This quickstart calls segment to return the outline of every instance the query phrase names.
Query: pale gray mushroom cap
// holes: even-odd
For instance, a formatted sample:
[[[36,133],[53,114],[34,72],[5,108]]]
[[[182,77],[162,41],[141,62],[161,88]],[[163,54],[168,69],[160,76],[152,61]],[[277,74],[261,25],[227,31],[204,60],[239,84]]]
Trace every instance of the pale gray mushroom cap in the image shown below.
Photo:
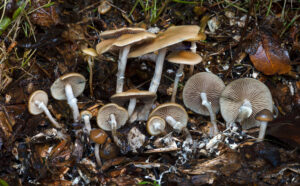
[[[97,123],[100,128],[106,131],[111,131],[112,129],[110,123],[109,124],[111,114],[114,114],[117,124],[117,129],[121,127],[126,124],[126,122],[128,119],[128,113],[126,109],[117,105],[118,104],[111,103],[109,104],[107,104],[100,108],[97,115]]]
[[[147,31],[143,28],[138,28],[126,27],[124,28],[120,28],[120,29],[104,31],[105,32],[100,33],[100,38],[103,39],[112,39],[117,38],[124,34],[134,34],[142,32],[143,32]]]
[[[158,116],[166,120],[166,117],[169,116],[173,117],[176,121],[181,123],[184,126],[181,128],[186,127],[188,120],[188,115],[185,109],[181,105],[174,103],[164,103],[155,108],[150,114],[149,117],[150,118],[154,116]]]
[[[144,101],[150,100],[148,101],[156,99],[156,93],[151,92],[147,91],[140,90],[134,89],[132,89],[128,90],[128,91],[115,94],[111,97],[111,101],[120,105],[121,105],[133,98],[141,100],[146,100]]]
[[[67,98],[65,92],[65,86],[66,84],[70,84],[71,85],[74,96],[74,97],[78,97],[84,90],[86,82],[86,80],[84,76],[78,73],[68,73],[58,78],[52,85],[50,89],[51,90],[51,94],[55,99],[60,100],[66,100]]]
[[[224,119],[227,123],[231,123],[235,121],[239,113],[239,109],[243,103],[244,100],[248,100],[252,106],[252,113],[249,118],[241,122],[243,129],[247,129],[259,126],[260,122],[255,119],[256,114],[260,111],[264,109],[269,109],[272,113],[273,109],[272,96],[267,86],[261,82],[255,79],[251,78],[241,78],[243,79],[238,79],[234,81],[227,85],[221,95],[220,102],[221,113]]]
[[[220,107],[219,104],[219,99],[221,95],[221,92],[224,90],[225,86],[224,82],[217,76],[212,73],[205,72],[201,72],[192,76],[186,83],[183,90],[183,101],[185,106],[190,109],[194,112],[202,115],[209,116],[209,112],[206,107],[202,105],[201,92],[206,93],[207,99],[211,104],[213,112],[216,113],[218,112]]]
[[[42,113],[44,112],[41,108],[40,109],[36,103],[35,105],[35,101],[37,101],[42,102],[46,107],[48,103],[48,96],[46,92],[42,90],[38,90],[34,92],[30,95],[28,103],[28,108],[29,112],[33,115],[37,115]]]

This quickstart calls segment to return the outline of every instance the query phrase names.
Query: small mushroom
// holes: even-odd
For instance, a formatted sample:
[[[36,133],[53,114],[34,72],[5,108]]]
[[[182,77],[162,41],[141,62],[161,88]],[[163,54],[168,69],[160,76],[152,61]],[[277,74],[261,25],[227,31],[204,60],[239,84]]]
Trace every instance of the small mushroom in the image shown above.
[[[221,95],[220,100],[220,105],[221,113],[228,126],[229,125],[236,121],[241,123],[243,129],[247,129],[261,125],[259,121],[255,120],[255,116],[260,110],[267,109],[273,112],[272,96],[267,86],[261,82],[255,79],[251,78],[243,78],[239,79],[233,81],[226,86]]]
[[[202,61],[202,57],[195,53],[187,51],[180,51],[178,52],[174,52],[168,55],[167,58],[168,61],[173,63],[180,64],[180,66],[176,73],[173,89],[171,100],[171,102],[175,102],[179,80],[183,73],[184,64],[185,65],[195,65],[201,62]]]
[[[81,111],[80,115],[82,120],[84,121],[85,125],[84,131],[88,134],[90,134],[91,128],[90,120],[92,117],[92,113],[90,111],[84,110],[85,111]]]
[[[53,125],[57,128],[62,128],[62,127],[52,116],[50,112],[47,107],[48,101],[48,96],[46,92],[41,90],[37,90],[30,95],[28,103],[28,108],[29,112],[33,115],[37,115],[42,113],[43,111]]]
[[[107,104],[100,108],[97,115],[97,123],[100,128],[106,131],[112,131],[112,135],[115,143],[119,146],[123,145],[122,144],[117,135],[117,129],[118,129],[124,125],[125,125],[127,120],[128,120],[128,113],[126,109],[117,105],[118,104],[111,103],[109,104]]]
[[[159,135],[163,133],[165,134],[165,130],[166,124],[164,119],[158,116],[153,116],[149,118],[147,122],[147,131],[150,135],[155,136]]]
[[[93,71],[94,61],[94,57],[98,56],[97,55],[96,50],[92,48],[84,48],[86,49],[82,49],[82,51],[86,56],[87,54],[88,59],[87,60],[89,68],[89,85],[91,97],[93,97],[93,89],[92,85],[93,79]]]
[[[103,130],[99,129],[94,129],[92,131],[91,129],[90,135],[90,139],[97,144],[95,144],[95,155],[97,163],[99,166],[103,166],[102,165],[101,159],[99,153],[100,145],[101,145],[105,144],[106,140],[107,142],[108,136]]]
[[[127,109],[129,117],[131,116],[136,106],[137,99],[145,102],[146,103],[155,99],[156,99],[156,94],[152,92],[147,91],[143,91],[135,89],[130,89],[132,90],[128,90],[128,91],[115,94],[111,97],[112,102],[119,104],[117,105],[122,105],[129,100],[128,109]]]
[[[119,55],[117,79],[116,93],[120,93],[123,92],[124,80],[124,76],[126,67],[127,59],[128,54],[132,45],[138,44],[152,39],[156,37],[156,35],[145,31],[146,30],[140,31],[139,29],[137,33],[127,32],[123,29],[122,32],[119,28],[118,30],[112,31],[107,31],[100,34],[100,37],[107,36],[107,32],[111,33],[111,37],[113,37],[113,39],[109,39],[109,41],[102,41],[105,43],[100,43],[96,46],[98,54],[101,54],[111,49],[119,48],[120,50]]]
[[[77,105],[77,101],[76,97],[77,97],[83,92],[85,87],[86,81],[85,77],[78,73],[68,73],[58,78],[52,85],[50,89],[53,97],[58,100],[66,100],[73,112],[73,116],[74,122],[78,122],[80,117],[79,110]]]
[[[271,122],[273,119],[273,115],[271,111],[267,109],[264,109],[262,110],[255,115],[255,119],[260,122],[260,128],[259,135],[257,141],[263,141],[267,127],[268,122]]]
[[[113,143],[104,143],[106,144],[102,147],[104,148],[101,148],[99,154],[100,152],[100,157],[103,159],[107,160],[116,158],[118,156],[119,152],[119,150],[117,146]]]
[[[219,100],[221,93],[225,87],[224,81],[217,76],[211,73],[205,72],[201,72],[194,75],[187,81],[183,90],[183,101],[185,106],[190,109],[194,112],[206,116],[210,116],[211,122],[213,126],[210,130],[210,135],[215,136],[218,132],[216,120],[216,114],[219,110],[220,106],[219,105]]]

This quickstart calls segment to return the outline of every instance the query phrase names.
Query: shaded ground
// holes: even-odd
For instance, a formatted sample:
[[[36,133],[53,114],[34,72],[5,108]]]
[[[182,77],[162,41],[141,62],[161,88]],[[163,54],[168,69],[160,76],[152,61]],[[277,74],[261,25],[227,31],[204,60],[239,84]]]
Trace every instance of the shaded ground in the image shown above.
[[[112,9],[100,16],[98,8],[101,2],[91,0],[65,1],[54,1],[54,5],[46,1],[34,1],[24,7],[21,12],[1,34],[0,109],[0,185],[5,185],[4,180],[11,185],[49,184],[56,185],[110,184],[125,185],[139,184],[190,185],[212,184],[216,185],[235,184],[300,184],[299,146],[300,142],[300,83],[299,78],[300,48],[299,1],[278,1],[274,2],[256,1],[235,2],[231,1],[206,1],[201,4],[187,1],[114,1],[108,4]],[[121,136],[127,134],[131,128],[136,127],[146,136],[146,144],[135,153],[119,154],[117,158],[106,160],[102,168],[95,166],[94,145],[81,130],[83,123],[73,123],[71,111],[65,101],[57,101],[49,96],[49,109],[64,126],[65,140],[59,139],[59,132],[53,129],[45,115],[31,116],[27,109],[27,102],[30,94],[36,90],[44,90],[50,95],[49,87],[60,76],[68,72],[77,72],[89,78],[88,64],[81,49],[87,47],[95,48],[96,44],[100,42],[99,35],[101,31],[129,26],[164,29],[172,25],[200,25],[207,37],[205,41],[197,43],[197,51],[203,58],[203,62],[195,67],[195,72],[210,71],[220,76],[226,84],[234,79],[245,77],[253,77],[265,83],[271,91],[274,102],[279,111],[279,117],[271,123],[264,142],[256,143],[250,136],[257,136],[257,129],[252,129],[244,133],[239,129],[234,133],[225,133],[221,142],[212,150],[199,147],[202,141],[208,141],[207,132],[209,118],[200,116],[190,111],[188,127],[198,147],[184,147],[184,135],[174,134],[179,151],[174,152],[146,154],[147,146],[151,146],[155,139],[147,134],[144,123],[129,124],[120,129]],[[78,99],[80,110],[87,109],[96,114],[98,109],[103,105],[110,102],[110,98],[115,92],[118,53],[111,52],[95,58],[94,77],[93,84],[95,97],[91,97],[88,87]],[[268,54],[283,48],[289,53],[291,70],[283,75],[276,74],[267,76],[256,70],[249,57],[261,42],[266,40],[269,44],[265,49]],[[155,67],[150,57],[145,59],[130,59],[127,66],[125,90],[132,88],[147,89]],[[168,102],[175,73],[178,67],[165,62],[164,72],[158,92],[156,104]],[[13,18],[17,9],[27,1],[7,1],[4,16]],[[183,105],[181,94],[184,84],[188,78],[186,72],[178,91],[177,102]],[[220,124],[220,130],[225,130],[224,121],[219,113],[217,117]],[[191,44],[184,43],[178,48],[187,50]],[[94,117],[91,121],[92,128],[98,128]],[[285,67],[279,62],[279,69]],[[231,148],[233,144],[238,144],[236,148]],[[273,58],[270,62],[275,63]]]

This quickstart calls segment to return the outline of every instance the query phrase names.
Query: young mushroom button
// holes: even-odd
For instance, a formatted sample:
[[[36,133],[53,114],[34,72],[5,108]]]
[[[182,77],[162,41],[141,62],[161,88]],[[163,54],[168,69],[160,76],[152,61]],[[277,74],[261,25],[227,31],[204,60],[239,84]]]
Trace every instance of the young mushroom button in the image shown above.
[[[84,129],[87,134],[90,134],[91,128],[90,120],[92,117],[92,113],[90,111],[84,110],[85,111],[81,111],[80,115],[82,120],[83,120],[85,124],[85,128]]]
[[[165,130],[166,124],[164,119],[158,116],[152,116],[147,122],[147,131],[150,135],[155,136],[159,135],[160,134],[165,133]]]
[[[52,116],[47,107],[48,101],[48,97],[47,93],[41,90],[37,90],[30,95],[28,103],[28,108],[29,112],[33,115],[37,115],[42,113],[43,112],[44,112],[52,124],[57,128],[61,128],[61,126]]]
[[[90,139],[94,142],[96,143],[95,148],[95,155],[97,163],[100,166],[102,166],[101,159],[99,153],[100,153],[99,148],[100,150],[100,145],[103,145],[107,140],[108,136],[103,130],[99,129],[93,129],[92,131],[91,129],[90,135]]]
[[[267,109],[264,109],[262,110],[255,115],[255,119],[260,122],[260,129],[258,139],[257,141],[262,141],[264,138],[266,131],[268,122],[271,122],[273,119],[273,113]]]
[[[177,90],[179,80],[182,75],[183,71],[184,65],[195,65],[201,62],[202,61],[202,57],[195,53],[187,51],[181,51],[177,52],[174,52],[168,55],[167,58],[168,61],[173,63],[180,64],[180,66],[176,73],[173,89],[171,100],[171,102],[175,102]]]
[[[78,122],[80,117],[79,112],[78,106],[77,105],[77,101],[76,97],[77,97],[83,92],[85,87],[86,81],[85,77],[80,74],[76,73],[68,73],[58,78],[52,85],[50,89],[53,97],[58,100],[66,100],[73,112],[73,116],[74,122]]]
[[[272,96],[268,87],[261,82],[255,79],[251,78],[243,78],[233,81],[226,86],[221,95],[220,101],[220,105],[221,113],[224,119],[228,125],[236,121],[241,123],[243,129],[247,129],[261,125],[259,121],[255,120],[255,116],[260,110],[267,109],[273,112]]]
[[[225,87],[224,82],[217,76],[211,73],[205,72],[201,72],[194,75],[187,81],[183,90],[183,101],[185,106],[190,109],[194,112],[206,116],[210,116],[211,122],[213,126],[210,130],[210,135],[215,136],[218,132],[216,121],[216,114],[219,110],[219,100],[221,93]]]

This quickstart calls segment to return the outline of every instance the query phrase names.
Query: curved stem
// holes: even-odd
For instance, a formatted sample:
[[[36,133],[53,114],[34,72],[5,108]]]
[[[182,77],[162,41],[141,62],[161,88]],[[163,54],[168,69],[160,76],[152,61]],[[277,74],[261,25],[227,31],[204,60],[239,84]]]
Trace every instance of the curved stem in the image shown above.
[[[121,147],[122,143],[121,142],[118,138],[117,133],[117,122],[114,114],[110,114],[110,120],[109,122],[111,126],[113,139],[116,145],[120,147]]]
[[[79,110],[77,104],[77,100],[74,96],[72,88],[70,84],[66,84],[65,87],[65,91],[67,99],[67,103],[68,103],[73,112],[73,116],[74,122],[78,122],[79,121],[80,113],[79,115]]]
[[[89,134],[90,134],[91,129],[90,118],[88,115],[84,115],[83,118],[85,125],[85,129],[88,135]]]
[[[164,49],[160,49],[159,52],[158,57],[157,55],[155,70],[151,83],[149,89],[150,92],[155,92],[156,94],[159,85],[160,83],[163,67],[165,57],[167,50],[166,48],[162,48]]]
[[[62,127],[52,116],[50,112],[44,103],[39,101],[35,101],[35,104],[41,109],[42,109],[45,114],[53,125],[57,128],[62,128]]]
[[[213,126],[213,128],[210,128],[210,132],[212,135],[213,136],[214,136],[219,133],[216,121],[216,116],[212,109],[211,104],[212,103],[208,102],[206,93],[203,92],[201,93],[200,94],[202,101],[202,105],[204,105],[207,109],[209,111],[211,122]]]
[[[127,111],[128,109],[128,113],[129,117],[131,116],[135,108],[136,104],[136,98],[131,98],[133,99],[130,99],[128,107]]]
[[[117,78],[116,93],[120,93],[123,92],[124,81],[125,77],[125,73],[127,61],[127,57],[130,50],[131,45],[128,45],[121,49],[120,50],[119,54],[118,69]]]
[[[90,71],[89,74],[89,85],[91,97],[93,97],[93,88],[92,84],[93,80],[93,68],[94,64],[93,59],[90,55],[88,59],[89,71]]]
[[[250,102],[246,99],[242,102],[244,103],[242,105],[239,109],[239,113],[236,120],[237,122],[241,122],[246,119],[249,118],[252,113],[252,106]]]
[[[177,132],[181,132],[184,127],[183,126],[180,122],[178,122],[171,116],[167,116],[166,118],[166,122],[172,126],[174,130],[179,131]]]
[[[196,42],[191,42],[191,45],[190,50],[194,53],[196,53],[197,47]],[[190,76],[192,76],[194,71],[194,65],[190,65],[189,77]]]
[[[180,66],[176,73],[175,80],[174,79],[174,84],[172,93],[171,102],[175,102],[176,98],[177,91],[178,87],[178,82],[179,84],[180,77],[182,77],[183,73],[184,64],[180,64]]]
[[[265,136],[265,134],[267,127],[268,122],[261,121],[260,124],[260,128],[259,135],[257,141],[263,141],[263,140]]]
[[[97,164],[98,164],[101,168],[102,164],[99,152],[100,146],[99,144],[95,144],[95,151],[94,151]]]

